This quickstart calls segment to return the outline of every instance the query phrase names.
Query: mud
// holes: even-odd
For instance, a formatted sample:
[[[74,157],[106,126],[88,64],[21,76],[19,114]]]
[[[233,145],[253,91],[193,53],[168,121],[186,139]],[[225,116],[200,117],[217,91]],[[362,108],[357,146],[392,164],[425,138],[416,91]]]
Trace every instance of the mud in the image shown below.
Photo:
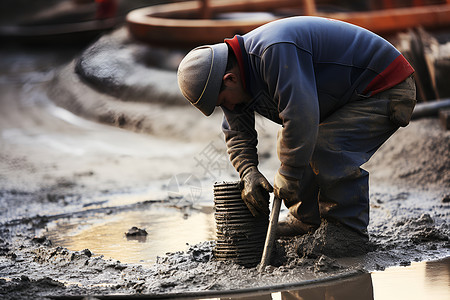
[[[141,229],[134,226],[124,234],[128,237],[126,238],[135,237],[144,237],[148,235],[147,231],[145,229]]]
[[[168,50],[137,43],[129,36],[126,28],[122,28],[110,35],[105,35],[97,42],[85,50],[75,63],[75,70],[91,87],[125,101],[134,101],[156,103],[162,103],[168,105],[180,105],[185,104],[184,97],[173,87],[177,85],[176,71],[179,63],[186,53],[179,50]]]
[[[317,257],[323,254],[334,257],[360,256],[374,250],[374,246],[370,243],[367,238],[339,224],[334,224],[325,220],[323,220],[319,228],[314,233],[305,235],[297,238],[297,252],[300,257]]]
[[[213,206],[212,184],[218,180],[235,180],[237,176],[228,164],[220,166],[221,160],[214,160],[222,169],[202,168],[200,159],[207,148],[215,155],[226,153],[220,132],[220,113],[206,119],[188,107],[120,101],[112,95],[107,95],[83,81],[75,72],[75,63],[83,53],[69,49],[26,49],[14,47],[1,49],[0,100],[0,296],[5,299],[43,298],[61,295],[127,295],[145,293],[150,295],[264,289],[275,285],[281,287],[351,275],[450,256],[449,234],[450,192],[450,132],[442,129],[437,119],[416,120],[393,135],[364,167],[370,172],[371,219],[369,226],[369,249],[350,249],[348,253],[336,247],[338,241],[328,239],[337,231],[325,224],[315,233],[301,238],[277,241],[272,263],[261,274],[254,268],[246,268],[233,263],[215,260],[212,254],[216,242],[209,240],[166,253],[162,252],[154,264],[146,265],[120,261],[89,249],[67,249],[48,238],[49,224],[57,224],[67,218],[78,220],[116,216],[125,211],[151,211],[161,207],[170,207],[189,220],[189,209]],[[275,145],[277,126],[258,118],[261,170],[270,180],[278,167]],[[184,194],[179,190],[170,190],[171,183],[182,178],[191,194]],[[115,119],[106,126],[85,120],[101,121],[104,115]],[[141,228],[139,224],[129,224],[118,233],[125,239],[125,232],[133,226]],[[76,113],[86,119],[71,115],[69,111]],[[118,122],[120,115],[126,122]],[[175,91],[177,86],[167,87]]]

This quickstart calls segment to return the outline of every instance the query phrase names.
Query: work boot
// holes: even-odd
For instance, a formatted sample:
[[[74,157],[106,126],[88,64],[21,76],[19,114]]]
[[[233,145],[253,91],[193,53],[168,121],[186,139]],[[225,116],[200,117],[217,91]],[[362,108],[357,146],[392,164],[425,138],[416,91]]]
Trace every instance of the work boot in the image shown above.
[[[317,229],[319,225],[315,225],[302,222],[293,216],[292,214],[288,213],[286,220],[278,223],[276,236],[279,238],[297,236],[302,235],[313,232]]]

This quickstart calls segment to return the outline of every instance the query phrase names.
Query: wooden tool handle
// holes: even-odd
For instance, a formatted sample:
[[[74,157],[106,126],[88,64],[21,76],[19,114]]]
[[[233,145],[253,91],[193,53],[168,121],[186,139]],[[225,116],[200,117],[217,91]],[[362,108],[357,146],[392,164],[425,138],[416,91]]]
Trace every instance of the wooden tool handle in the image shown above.
[[[262,257],[261,262],[258,269],[259,272],[263,271],[268,264],[269,264],[275,238],[279,215],[281,204],[281,199],[275,196],[273,203],[268,229],[265,242],[264,249]]]

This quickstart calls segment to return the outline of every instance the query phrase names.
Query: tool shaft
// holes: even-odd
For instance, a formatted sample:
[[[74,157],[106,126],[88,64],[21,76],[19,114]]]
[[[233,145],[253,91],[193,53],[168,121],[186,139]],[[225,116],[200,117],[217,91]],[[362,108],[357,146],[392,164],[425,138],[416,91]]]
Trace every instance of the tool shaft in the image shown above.
[[[273,203],[270,219],[263,252],[261,262],[258,269],[261,273],[264,269],[270,262],[271,255],[275,238],[279,215],[281,204],[281,199],[275,196]]]

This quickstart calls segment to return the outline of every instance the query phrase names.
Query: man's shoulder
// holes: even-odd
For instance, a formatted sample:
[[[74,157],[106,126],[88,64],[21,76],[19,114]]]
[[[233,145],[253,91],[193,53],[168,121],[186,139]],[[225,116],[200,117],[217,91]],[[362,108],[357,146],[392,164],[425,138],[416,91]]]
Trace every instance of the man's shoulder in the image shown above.
[[[276,20],[266,24],[244,35],[243,36],[246,49],[249,54],[256,55],[261,55],[268,49],[275,46],[278,47],[289,47],[294,46],[312,53],[313,43],[318,41],[323,42],[321,36],[322,36],[321,32],[325,33],[334,30],[335,24],[329,20],[324,18],[318,17],[300,16],[302,17],[293,17]]]

